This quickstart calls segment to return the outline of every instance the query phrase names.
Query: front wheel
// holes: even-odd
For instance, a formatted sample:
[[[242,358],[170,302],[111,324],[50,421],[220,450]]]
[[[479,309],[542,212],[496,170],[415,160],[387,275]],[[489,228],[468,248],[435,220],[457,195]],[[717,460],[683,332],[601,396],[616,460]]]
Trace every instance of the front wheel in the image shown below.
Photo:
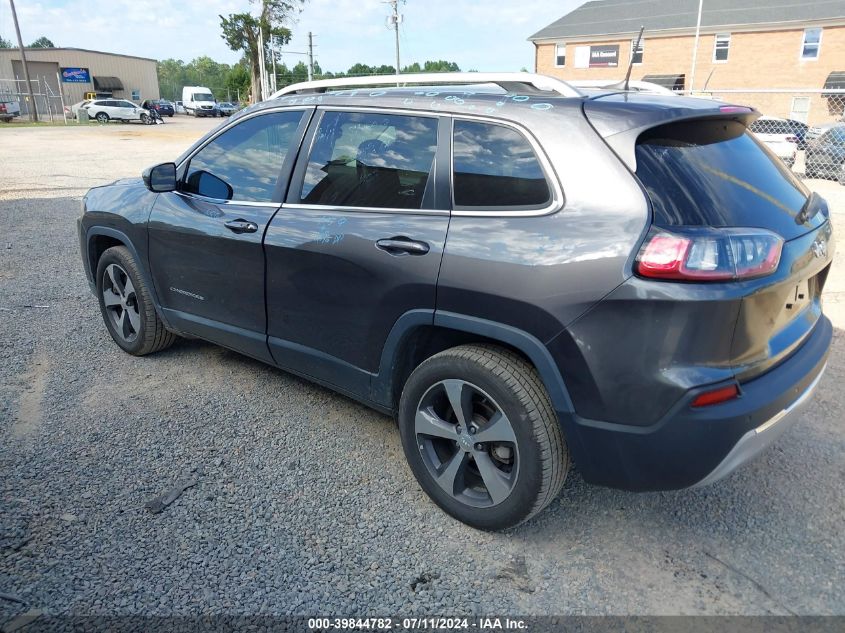
[[[97,271],[97,290],[102,316],[110,335],[118,346],[131,355],[141,356],[162,350],[172,345],[176,339],[176,335],[166,330],[158,316],[149,290],[140,272],[138,265],[127,248],[122,246],[116,246],[105,251],[98,262]]]
[[[152,123],[152,119],[149,115],[142,113],[140,116],[140,120],[143,124],[148,125]]]
[[[540,512],[557,496],[563,485],[569,466],[569,455],[557,417],[537,372],[525,359],[509,351],[488,345],[466,345],[444,351],[425,361],[412,373],[402,392],[399,411],[400,432],[405,455],[418,482],[435,503],[452,516],[471,526],[487,530],[499,530],[515,526]]]

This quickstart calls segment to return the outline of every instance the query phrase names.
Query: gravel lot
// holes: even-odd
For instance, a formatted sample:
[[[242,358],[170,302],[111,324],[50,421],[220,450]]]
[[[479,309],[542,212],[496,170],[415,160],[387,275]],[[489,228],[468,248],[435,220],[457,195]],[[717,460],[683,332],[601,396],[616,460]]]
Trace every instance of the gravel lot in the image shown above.
[[[0,204],[0,592],[17,596],[23,604],[0,598],[0,623],[32,607],[50,614],[363,614],[845,614],[845,394],[845,259],[841,252],[828,286],[825,308],[835,321],[836,335],[828,370],[804,419],[761,459],[722,482],[702,490],[638,495],[589,486],[573,471],[560,498],[535,520],[507,534],[483,534],[453,521],[426,499],[407,469],[393,421],[333,393],[239,355],[199,341],[182,341],[164,353],[140,359],[121,353],[108,336],[83,275],[75,229],[80,196],[89,186],[138,173],[147,165],[172,158],[218,121],[176,117],[162,126],[119,125],[39,129],[0,129],[5,172]],[[143,505],[181,480],[197,482],[161,514],[150,514]],[[845,226],[845,188],[831,182],[810,181],[834,205],[835,224]]]

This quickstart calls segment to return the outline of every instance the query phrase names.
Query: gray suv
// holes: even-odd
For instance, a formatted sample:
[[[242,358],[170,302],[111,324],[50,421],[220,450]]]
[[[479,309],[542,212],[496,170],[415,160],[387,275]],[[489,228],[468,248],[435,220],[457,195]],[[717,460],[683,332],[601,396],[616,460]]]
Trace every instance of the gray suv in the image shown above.
[[[827,206],[747,131],[757,112],[713,101],[650,95],[614,89],[579,91],[562,82],[533,74],[473,74],[404,76],[405,87],[388,87],[396,78],[340,79],[296,85],[233,116],[174,161],[150,168],[141,177],[90,190],[85,197],[79,232],[84,267],[111,337],[126,353],[142,355],[168,348],[180,335],[205,339],[300,375],[396,417],[407,460],[422,489],[451,516],[482,529],[506,529],[535,515],[557,496],[573,463],[586,481],[636,491],[676,489],[714,482],[757,454],[787,428],[822,376],[832,336],[831,322],[822,314],[821,297],[835,247]]]

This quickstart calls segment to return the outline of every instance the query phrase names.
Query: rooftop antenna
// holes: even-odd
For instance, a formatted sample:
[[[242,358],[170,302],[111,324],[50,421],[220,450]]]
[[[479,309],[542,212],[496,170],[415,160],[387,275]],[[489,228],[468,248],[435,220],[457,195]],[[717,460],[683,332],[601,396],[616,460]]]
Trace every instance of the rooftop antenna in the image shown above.
[[[629,64],[626,75],[624,85],[624,90],[627,91],[629,90],[629,83],[633,65],[636,54],[640,50],[640,46],[644,30],[644,24],[641,28],[634,47]]]

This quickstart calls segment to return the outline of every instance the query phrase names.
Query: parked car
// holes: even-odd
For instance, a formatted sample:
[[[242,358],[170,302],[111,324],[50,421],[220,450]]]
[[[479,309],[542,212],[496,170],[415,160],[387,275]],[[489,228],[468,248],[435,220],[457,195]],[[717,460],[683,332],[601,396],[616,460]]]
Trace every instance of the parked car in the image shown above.
[[[165,100],[145,100],[141,105],[141,107],[147,110],[156,110],[160,116],[164,116],[173,117],[175,113],[175,109],[171,103]]]
[[[90,189],[78,224],[83,264],[109,334],[119,348],[138,357],[167,348],[181,335],[205,339],[320,383],[397,418],[405,455],[421,487],[445,512],[480,529],[502,529],[530,518],[555,499],[574,461],[585,481],[637,491],[676,489],[713,483],[754,457],[792,425],[822,376],[833,334],[820,302],[835,248],[827,204],[780,164],[747,129],[757,115],[752,109],[705,100],[632,93],[585,96],[566,82],[527,73],[446,73],[414,76],[427,87],[390,87],[393,77],[344,78],[293,85],[216,127],[174,163],[151,166],[140,179]]]
[[[806,123],[792,119],[785,119],[791,131],[798,139],[798,150],[806,150],[806,137],[809,130],[809,126]]]
[[[19,100],[0,96],[0,121],[6,122],[10,122],[21,114]]]
[[[125,122],[134,121],[140,121],[146,123],[150,113],[145,109],[130,101],[119,99],[103,99],[101,100],[94,100],[87,104],[80,106],[88,111],[89,117],[96,120],[100,123],[107,123],[112,120],[116,120]]]
[[[845,119],[840,118],[839,120],[829,123],[816,125],[809,128],[806,134],[806,141],[808,142],[820,138],[824,133],[833,128],[841,125],[845,123]]]
[[[787,120],[773,117],[761,116],[750,125],[749,129],[774,153],[790,168],[794,167],[799,141],[797,135],[792,131],[792,127]]]
[[[221,116],[230,116],[236,112],[239,108],[234,103],[228,102],[221,102],[217,104],[217,110]]]
[[[809,178],[825,178],[837,180],[840,184],[845,185],[845,123],[826,130],[819,138],[809,141],[806,153],[805,175]]]
[[[174,109],[176,114],[186,114],[186,110],[185,109],[182,101],[175,101],[174,104]]]
[[[85,99],[70,106],[69,111],[69,116],[74,119],[78,118],[78,111],[83,107],[91,103],[93,101],[89,99]]]

